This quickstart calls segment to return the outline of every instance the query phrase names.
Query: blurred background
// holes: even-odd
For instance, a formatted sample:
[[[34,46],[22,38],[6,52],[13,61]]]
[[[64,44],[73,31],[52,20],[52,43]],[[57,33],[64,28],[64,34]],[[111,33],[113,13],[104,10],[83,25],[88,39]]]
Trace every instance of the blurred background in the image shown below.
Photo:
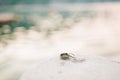
[[[84,54],[85,53],[94,55],[98,55],[106,57],[109,59],[113,60],[120,61],[120,0],[0,0],[0,80],[18,80],[26,69],[35,64],[46,58],[49,58],[57,54],[58,55],[63,52],[76,52],[80,54]]]

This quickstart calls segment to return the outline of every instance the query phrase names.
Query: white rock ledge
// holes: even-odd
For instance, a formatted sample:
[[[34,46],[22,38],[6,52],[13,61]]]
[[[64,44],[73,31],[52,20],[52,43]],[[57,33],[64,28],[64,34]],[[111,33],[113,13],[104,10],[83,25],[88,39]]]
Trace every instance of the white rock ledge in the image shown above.
[[[81,62],[72,60],[61,60],[59,56],[54,57],[50,59],[44,61],[38,65],[24,73],[24,74],[20,80],[120,80],[120,63],[113,61],[111,61],[103,57],[90,55],[76,55],[76,59],[79,60],[83,59],[85,60]]]

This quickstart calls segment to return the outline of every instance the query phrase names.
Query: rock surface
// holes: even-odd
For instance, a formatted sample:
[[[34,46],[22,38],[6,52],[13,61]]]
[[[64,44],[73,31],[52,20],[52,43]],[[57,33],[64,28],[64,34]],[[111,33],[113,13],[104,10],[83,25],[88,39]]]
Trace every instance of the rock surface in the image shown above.
[[[24,74],[20,80],[120,80],[120,64],[119,62],[111,61],[103,57],[90,55],[77,55],[73,56],[74,58],[74,59],[72,58],[68,60],[61,60],[60,56],[57,56],[50,59],[46,60],[41,63],[38,63],[40,64],[33,67],[33,68],[24,73]]]

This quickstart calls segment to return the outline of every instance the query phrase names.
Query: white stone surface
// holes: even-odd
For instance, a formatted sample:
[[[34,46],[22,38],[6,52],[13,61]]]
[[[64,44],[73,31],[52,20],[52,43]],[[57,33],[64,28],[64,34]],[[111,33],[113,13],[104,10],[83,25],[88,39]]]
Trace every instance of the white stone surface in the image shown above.
[[[68,60],[62,60],[58,57],[60,56],[56,56],[50,59],[46,60],[41,63],[38,63],[40,64],[33,67],[23,74],[22,78],[19,80],[120,80],[120,64],[119,62],[111,61],[103,57],[96,56],[90,55],[75,55],[75,56],[78,61],[71,60],[72,59]],[[79,62],[79,60],[83,59],[85,60],[81,62]]]

